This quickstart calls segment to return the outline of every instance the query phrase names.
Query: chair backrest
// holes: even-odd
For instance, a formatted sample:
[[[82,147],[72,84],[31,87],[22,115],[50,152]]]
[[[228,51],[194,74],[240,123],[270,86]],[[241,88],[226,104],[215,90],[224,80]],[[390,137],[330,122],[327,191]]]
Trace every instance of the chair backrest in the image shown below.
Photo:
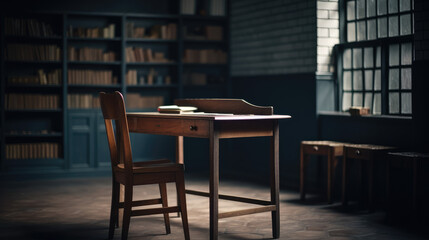
[[[106,130],[111,158],[111,162],[112,168],[120,163],[123,163],[126,171],[132,172],[132,157],[131,148],[128,125],[125,106],[123,97],[121,93],[117,91],[113,93],[108,93],[100,92],[99,95],[100,103],[105,123]],[[113,126],[113,121],[115,121],[116,135]]]
[[[181,106],[193,106],[198,108],[198,111],[212,113],[221,113],[244,114],[267,115],[273,115],[273,106],[257,106],[249,103],[242,99],[208,99],[179,99],[175,100],[175,104]]]

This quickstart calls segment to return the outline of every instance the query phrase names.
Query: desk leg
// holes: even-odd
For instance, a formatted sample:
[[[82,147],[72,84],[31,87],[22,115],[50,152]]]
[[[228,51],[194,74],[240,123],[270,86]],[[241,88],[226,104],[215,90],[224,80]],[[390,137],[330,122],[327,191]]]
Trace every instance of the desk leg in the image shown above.
[[[210,134],[209,138],[210,144],[210,152],[209,150],[210,158],[210,181],[209,185],[210,197],[210,240],[218,240],[218,218],[219,214],[218,201],[219,196],[218,192],[219,184],[219,139],[217,131],[215,129],[214,124],[215,123],[211,122],[210,127]]]
[[[273,238],[278,239],[280,236],[280,220],[279,197],[279,128],[278,121],[273,121],[273,136],[271,137],[270,172],[271,194],[271,204],[275,205],[276,209],[272,213],[272,226]]]
[[[184,137],[182,136],[177,136],[176,139],[176,163],[180,164],[184,164]],[[177,194],[177,206],[180,206],[179,196]],[[180,217],[180,212],[177,212],[177,217]]]

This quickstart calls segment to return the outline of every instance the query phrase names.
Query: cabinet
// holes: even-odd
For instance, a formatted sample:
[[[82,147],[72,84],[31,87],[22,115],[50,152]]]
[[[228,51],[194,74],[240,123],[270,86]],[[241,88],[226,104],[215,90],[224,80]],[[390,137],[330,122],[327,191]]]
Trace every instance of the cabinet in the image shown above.
[[[31,168],[38,172],[37,167],[63,169],[97,168],[110,165],[110,160],[102,115],[99,109],[98,95],[99,91],[121,91],[125,97],[128,111],[154,111],[158,105],[172,104],[175,98],[194,97],[227,97],[229,92],[229,54],[227,0],[186,0],[180,1],[164,0],[161,8],[148,9],[147,13],[63,12],[8,13],[2,17],[0,34],[2,53],[0,61],[1,79],[0,89],[1,93],[0,127],[1,169],[6,172],[12,169]],[[174,141],[150,136],[131,136],[137,140],[155,143],[151,145],[153,156],[162,157],[163,141],[174,145]],[[137,149],[134,157],[145,160],[149,155]]]

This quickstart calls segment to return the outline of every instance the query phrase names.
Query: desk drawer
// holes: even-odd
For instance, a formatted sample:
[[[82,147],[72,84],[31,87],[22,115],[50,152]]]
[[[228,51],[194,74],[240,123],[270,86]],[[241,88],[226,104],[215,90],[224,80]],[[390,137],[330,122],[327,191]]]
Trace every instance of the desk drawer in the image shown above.
[[[318,145],[303,145],[303,150],[304,154],[319,155],[327,155],[329,151],[329,147],[328,146]]]
[[[360,159],[366,159],[368,160],[373,158],[374,152],[373,150],[366,149],[355,147],[348,147],[344,150],[346,150],[346,154],[347,158]]]
[[[140,118],[129,119],[129,127],[131,132],[145,133],[150,134],[154,134],[169,135],[178,136],[201,137],[208,137],[209,133],[209,122],[201,120],[189,120],[167,119],[162,119]]]

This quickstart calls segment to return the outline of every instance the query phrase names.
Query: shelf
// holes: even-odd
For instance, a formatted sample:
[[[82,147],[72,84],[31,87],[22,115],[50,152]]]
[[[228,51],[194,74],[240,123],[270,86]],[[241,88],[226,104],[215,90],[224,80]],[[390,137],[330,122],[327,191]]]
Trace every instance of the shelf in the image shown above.
[[[53,36],[47,37],[39,36],[41,37],[33,36],[5,36],[5,40],[8,41],[24,41],[28,40],[35,41],[61,41],[62,39],[62,37],[60,36]]]
[[[61,113],[62,111],[62,109],[21,109],[17,110],[5,110],[6,113]]]
[[[186,39],[184,41],[185,44],[196,44],[194,43],[201,44],[226,44],[226,41],[224,40],[205,40],[207,39],[202,40]]]
[[[175,62],[144,62],[127,62],[126,64],[130,66],[174,66],[178,64]]]
[[[226,67],[229,65],[227,64],[220,64],[204,63],[183,63],[183,66],[188,67]]]
[[[112,38],[96,38],[80,37],[67,37],[67,40],[72,41],[87,41],[102,42],[107,41],[120,42],[121,40],[122,39],[118,37]]]
[[[176,43],[179,41],[176,39],[156,39],[138,38],[128,38],[125,40],[129,43]]]
[[[68,61],[69,64],[78,65],[119,65],[122,63],[119,61],[108,62],[100,61]]]
[[[41,138],[47,138],[58,137],[62,137],[63,135],[62,133],[58,132],[59,133],[40,134],[17,134],[5,133],[5,137],[10,138],[36,138],[34,137]]]
[[[7,85],[7,88],[13,88],[17,89],[26,88],[46,89],[58,89],[62,88],[62,85],[50,85],[32,84],[26,84],[28,85],[23,84],[19,85],[18,84],[16,85]]]
[[[129,18],[144,18],[161,19],[173,19],[177,20],[179,16],[179,15],[161,14],[126,14],[126,17]]]
[[[182,14],[181,17],[182,19],[187,20],[195,20],[212,21],[227,21],[227,17],[225,16],[210,16],[192,15]]]
[[[70,88],[83,88],[100,89],[117,89],[121,88],[121,86],[120,84],[108,85],[97,85],[91,84],[93,85],[87,84],[71,84],[67,86]]]
[[[221,88],[225,87],[225,84],[223,83],[217,83],[219,84],[214,84],[198,85],[185,85],[182,87],[187,88]]]
[[[149,88],[177,88],[178,86],[177,84],[173,84],[165,85],[167,84],[162,84],[156,85],[158,84],[154,84],[152,85],[128,85],[127,87],[128,89],[132,89]]]
[[[44,64],[59,65],[63,62],[59,61],[29,61],[25,61],[9,60],[5,60],[5,63],[8,64],[35,64],[39,65]]]

